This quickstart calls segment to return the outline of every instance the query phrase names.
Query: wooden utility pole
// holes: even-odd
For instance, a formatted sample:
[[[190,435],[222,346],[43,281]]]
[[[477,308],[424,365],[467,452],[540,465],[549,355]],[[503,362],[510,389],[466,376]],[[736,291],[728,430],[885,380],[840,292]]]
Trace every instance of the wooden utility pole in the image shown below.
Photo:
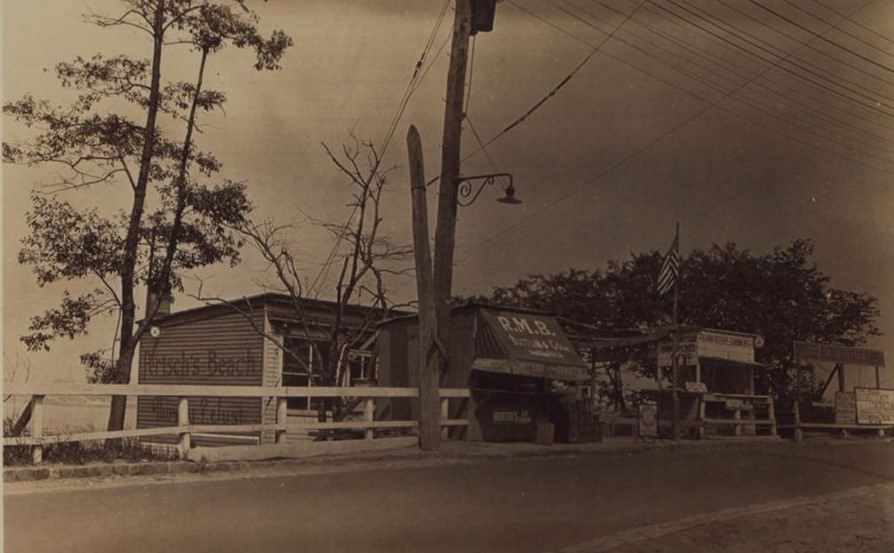
[[[447,352],[450,347],[449,334],[456,218],[457,214],[457,184],[460,174],[462,120],[464,111],[464,93],[471,25],[471,13],[470,0],[455,0],[455,17],[446,93],[446,104],[443,130],[441,166],[437,220],[434,249],[434,296],[439,342]]]
[[[419,309],[418,322],[418,364],[419,448],[424,451],[437,451],[440,446],[440,416],[439,393],[440,357],[437,345],[437,323],[432,272],[432,263],[429,242],[426,189],[423,155],[420,136],[415,126],[411,125],[407,135],[412,206],[412,228]]]

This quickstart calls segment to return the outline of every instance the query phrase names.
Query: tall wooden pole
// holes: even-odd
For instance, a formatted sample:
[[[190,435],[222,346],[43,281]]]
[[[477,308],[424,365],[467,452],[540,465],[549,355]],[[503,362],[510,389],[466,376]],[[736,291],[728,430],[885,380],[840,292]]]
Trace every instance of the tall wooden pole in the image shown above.
[[[464,110],[464,93],[471,25],[471,10],[469,0],[455,0],[455,17],[446,92],[438,207],[434,249],[434,296],[439,342],[449,352],[450,309],[457,210],[457,184],[460,174],[462,119]]]
[[[411,125],[407,134],[412,208],[412,228],[419,308],[418,323],[418,345],[419,433],[419,448],[424,451],[437,451],[440,447],[440,415],[439,392],[440,359],[436,339],[438,325],[435,310],[432,265],[429,242],[426,189],[423,155],[420,136],[415,126]]]

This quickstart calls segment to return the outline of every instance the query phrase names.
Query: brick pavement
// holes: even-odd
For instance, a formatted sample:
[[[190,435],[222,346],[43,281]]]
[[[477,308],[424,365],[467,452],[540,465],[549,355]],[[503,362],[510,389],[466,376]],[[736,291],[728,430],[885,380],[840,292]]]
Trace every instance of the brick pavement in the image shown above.
[[[726,510],[667,523],[641,527],[564,549],[559,553],[706,553],[711,552],[740,553],[891,553],[894,549],[894,482],[831,494],[772,502],[743,508]]]

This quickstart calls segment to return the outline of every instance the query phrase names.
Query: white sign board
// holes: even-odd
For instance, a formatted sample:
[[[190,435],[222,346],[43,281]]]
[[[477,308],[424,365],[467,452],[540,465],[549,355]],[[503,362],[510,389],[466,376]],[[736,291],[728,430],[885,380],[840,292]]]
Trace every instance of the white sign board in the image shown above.
[[[856,415],[858,424],[887,425],[894,425],[894,390],[883,389],[855,388]]]
[[[650,437],[658,437],[658,409],[656,403],[646,402],[639,405],[638,412],[639,436],[643,438]]]

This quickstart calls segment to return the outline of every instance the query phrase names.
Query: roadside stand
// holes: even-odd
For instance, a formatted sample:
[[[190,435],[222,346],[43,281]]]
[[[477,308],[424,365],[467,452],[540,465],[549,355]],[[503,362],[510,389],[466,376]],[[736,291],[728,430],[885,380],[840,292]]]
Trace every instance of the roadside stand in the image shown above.
[[[805,380],[801,373],[808,371],[815,372],[822,364],[833,364],[832,368],[822,387],[815,391],[799,390],[791,404],[791,409],[786,411],[787,420],[783,428],[793,431],[795,441],[802,441],[806,432],[833,433],[846,437],[851,433],[872,433],[881,437],[894,428],[894,389],[886,389],[881,387],[881,371],[885,366],[884,351],[830,344],[824,344],[796,341],[793,345],[794,357],[797,364],[796,382]]]
[[[548,445],[558,438],[564,441],[596,440],[596,425],[592,411],[582,393],[589,378],[585,364],[566,337],[554,316],[546,312],[470,302],[454,308],[451,313],[450,343],[446,369],[440,376],[441,387],[468,387],[472,393],[470,398],[443,400],[441,419],[469,418],[468,428],[453,428],[449,437],[474,441],[532,441]],[[388,320],[379,326],[379,386],[418,386],[418,325],[416,315]],[[380,415],[414,418],[418,408],[411,399],[392,397]]]
[[[609,363],[654,363],[657,368],[655,380],[651,382],[640,382],[637,390],[641,399],[634,419],[622,417],[620,422],[634,426],[633,433],[641,437],[672,437],[676,410],[679,436],[687,438],[702,438],[716,436],[776,436],[776,421],[773,401],[770,396],[757,394],[755,390],[755,372],[763,368],[754,359],[754,349],[762,344],[762,338],[756,335],[731,331],[686,326],[677,328],[674,345],[674,329],[660,329],[635,337],[631,336],[591,342],[589,348],[594,370]],[[676,378],[672,379],[674,359],[676,362]],[[611,380],[619,382],[621,377],[615,373]]]

